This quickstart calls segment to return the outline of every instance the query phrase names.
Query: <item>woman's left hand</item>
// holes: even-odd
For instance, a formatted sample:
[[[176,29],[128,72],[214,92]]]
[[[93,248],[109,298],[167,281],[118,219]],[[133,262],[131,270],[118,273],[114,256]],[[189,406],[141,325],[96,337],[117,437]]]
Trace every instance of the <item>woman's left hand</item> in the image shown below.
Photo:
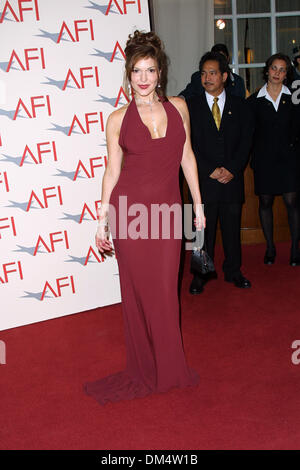
[[[194,204],[194,211],[196,216],[194,219],[194,224],[196,228],[197,231],[201,231],[206,225],[206,219],[204,215],[203,209],[203,205],[201,204]]]

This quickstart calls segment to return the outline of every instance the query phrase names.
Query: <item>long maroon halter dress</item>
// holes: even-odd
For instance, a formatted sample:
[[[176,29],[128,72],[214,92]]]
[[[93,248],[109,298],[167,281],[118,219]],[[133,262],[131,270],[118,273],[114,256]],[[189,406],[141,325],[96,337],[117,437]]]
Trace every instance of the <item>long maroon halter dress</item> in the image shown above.
[[[173,387],[184,387],[197,384],[199,380],[198,374],[187,366],[183,349],[179,320],[178,281],[181,241],[173,235],[174,221],[171,217],[171,238],[163,239],[161,229],[158,239],[129,238],[123,239],[118,235],[120,226],[127,217],[128,225],[138,215],[127,216],[124,207],[119,206],[120,196],[127,196],[128,210],[132,204],[142,203],[151,212],[151,204],[180,204],[179,171],[185,139],[185,132],[182,119],[176,108],[168,101],[163,102],[168,121],[165,138],[152,139],[149,130],[142,121],[134,99],[128,107],[121,126],[119,143],[124,153],[124,164],[118,181],[111,195],[110,203],[116,208],[117,219],[114,243],[119,268],[127,357],[125,370],[85,385],[85,391],[101,404],[140,397],[156,392],[163,392]]]

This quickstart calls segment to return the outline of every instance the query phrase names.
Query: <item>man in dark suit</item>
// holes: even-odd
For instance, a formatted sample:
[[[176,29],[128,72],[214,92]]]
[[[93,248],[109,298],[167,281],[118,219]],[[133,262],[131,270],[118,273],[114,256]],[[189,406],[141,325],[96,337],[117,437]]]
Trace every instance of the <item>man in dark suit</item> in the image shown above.
[[[198,166],[200,185],[206,220],[205,239],[208,253],[213,259],[217,224],[218,218],[220,222],[225,259],[223,265],[224,279],[240,288],[249,288],[252,284],[241,274],[241,250],[240,233],[241,211],[244,198],[244,179],[243,174],[249,154],[253,127],[248,108],[244,99],[228,94],[224,88],[229,72],[227,60],[221,53],[207,52],[200,61],[200,70],[202,85],[205,91],[199,96],[195,96],[186,100],[190,112],[192,143]],[[195,273],[190,289],[191,294],[201,293],[206,279]]]
[[[226,90],[229,94],[245,98],[246,91],[245,88],[245,84],[243,78],[229,70],[228,71],[228,76],[226,82]],[[182,92],[178,95],[187,99],[193,96],[202,94],[203,88],[201,81],[201,76],[200,71],[195,71],[191,77],[191,81]],[[223,54],[226,58],[228,65],[229,63],[229,53],[226,44],[217,44],[212,47],[211,52],[218,52]]]

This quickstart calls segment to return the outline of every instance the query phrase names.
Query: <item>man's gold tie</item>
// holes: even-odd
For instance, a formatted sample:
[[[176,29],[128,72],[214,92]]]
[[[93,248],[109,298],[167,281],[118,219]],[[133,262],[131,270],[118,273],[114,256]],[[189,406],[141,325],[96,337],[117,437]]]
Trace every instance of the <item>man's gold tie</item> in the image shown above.
[[[216,125],[219,131],[221,120],[221,116],[220,109],[217,102],[219,98],[215,96],[212,108],[212,112]]]

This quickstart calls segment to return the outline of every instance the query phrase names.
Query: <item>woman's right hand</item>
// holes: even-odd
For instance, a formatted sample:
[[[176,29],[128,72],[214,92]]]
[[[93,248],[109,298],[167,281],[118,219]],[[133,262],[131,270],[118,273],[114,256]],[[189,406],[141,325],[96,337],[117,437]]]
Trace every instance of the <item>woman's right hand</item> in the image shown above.
[[[100,209],[98,209],[97,212],[98,224],[97,231],[95,237],[95,242],[96,246],[100,252],[100,253],[104,253],[106,251],[112,251],[112,244],[109,240],[110,234],[108,222],[108,212],[106,211],[101,213]]]
[[[203,205],[201,204],[194,204],[194,214],[195,212],[194,224],[196,228],[197,231],[200,231],[206,227],[206,220],[203,209]]]
[[[100,253],[104,253],[106,251],[112,251],[112,244],[109,240],[110,233],[109,229],[108,224],[104,224],[100,222],[97,228],[97,231],[95,237],[95,242],[96,246],[100,252]]]

